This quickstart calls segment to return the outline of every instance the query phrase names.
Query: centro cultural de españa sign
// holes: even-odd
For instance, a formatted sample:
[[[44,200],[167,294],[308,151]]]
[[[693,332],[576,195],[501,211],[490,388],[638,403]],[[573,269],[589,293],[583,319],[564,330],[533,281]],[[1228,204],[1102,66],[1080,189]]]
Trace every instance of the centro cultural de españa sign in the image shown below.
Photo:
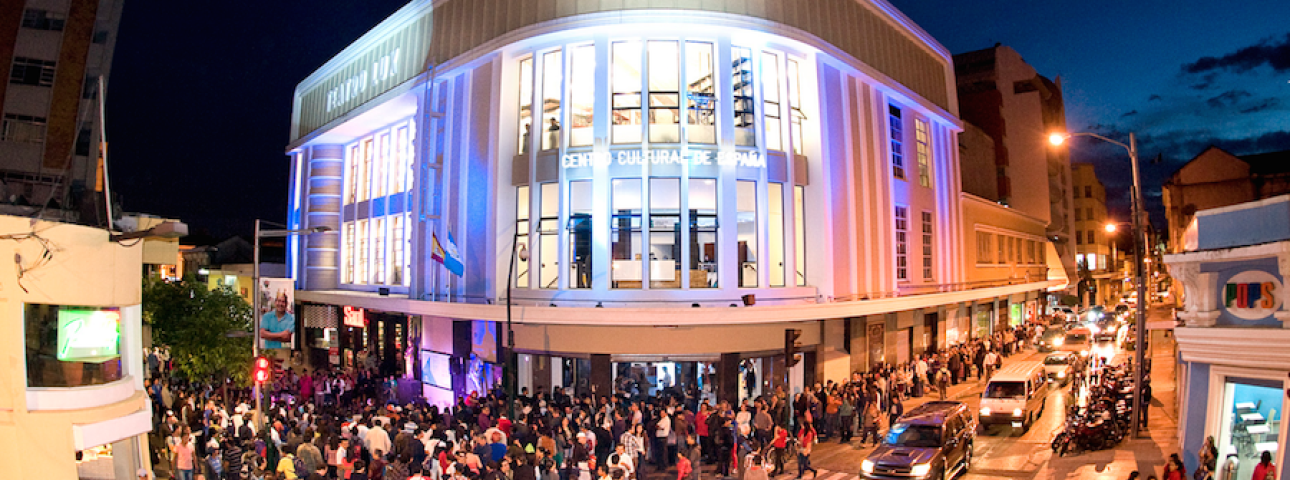
[[[684,152],[677,150],[625,150],[616,152],[564,154],[561,158],[561,168],[602,167],[612,165],[628,166],[635,165],[735,166],[739,167],[766,168],[766,158],[759,152],[720,151],[700,150]]]
[[[120,312],[115,310],[89,310],[59,309],[58,314],[57,341],[57,357],[60,361],[75,362],[101,363],[119,356],[120,334]]]

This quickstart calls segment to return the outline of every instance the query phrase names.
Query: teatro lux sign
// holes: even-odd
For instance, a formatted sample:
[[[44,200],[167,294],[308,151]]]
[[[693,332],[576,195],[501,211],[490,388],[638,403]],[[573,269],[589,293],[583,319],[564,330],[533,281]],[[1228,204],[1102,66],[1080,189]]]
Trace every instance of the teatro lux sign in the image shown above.
[[[721,151],[700,150],[688,151],[670,149],[668,150],[637,150],[596,153],[580,153],[566,154],[561,157],[561,168],[605,167],[612,165],[626,166],[639,165],[676,165],[699,166],[729,166],[759,168],[766,168],[766,158],[759,152]]]

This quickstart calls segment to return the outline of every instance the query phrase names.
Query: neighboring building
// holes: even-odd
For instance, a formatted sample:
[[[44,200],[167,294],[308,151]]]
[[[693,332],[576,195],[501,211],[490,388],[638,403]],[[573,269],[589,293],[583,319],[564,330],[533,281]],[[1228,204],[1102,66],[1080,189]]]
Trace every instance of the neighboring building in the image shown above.
[[[0,351],[9,360],[0,372],[0,460],[7,478],[94,478],[137,479],[137,469],[150,467],[147,434],[152,426],[152,410],[143,386],[141,291],[144,249],[129,244],[139,240],[115,241],[103,229],[33,220],[26,217],[0,216],[0,230],[8,234],[0,243],[0,256],[18,261],[15,269],[0,277],[0,291],[5,292],[0,325],[7,325]]]
[[[1118,275],[1115,265],[1119,254],[1116,242],[1118,235],[1132,236],[1132,228],[1122,223],[1128,219],[1115,219],[1108,217],[1105,187],[1098,177],[1092,163],[1073,163],[1072,170],[1075,196],[1074,205],[1076,260],[1080,273],[1080,285],[1079,292],[1083,306],[1100,305],[1113,308],[1120,296],[1123,278]],[[1107,224],[1115,224],[1116,232],[1107,232]]]
[[[993,150],[974,148],[975,153],[964,156],[962,166],[964,191],[1009,206],[1046,223],[1047,236],[1053,245],[1071,287],[1075,286],[1078,279],[1073,211],[1073,188],[1069,155],[1065,149],[1050,148],[1047,143],[1048,132],[1066,130],[1063,98],[1060,84],[1040,75],[1011,47],[996,44],[993,48],[958,54],[953,57],[961,117],[966,123],[981,128],[979,133],[969,126],[960,140],[965,147],[985,141],[983,135],[993,142]]]
[[[1180,408],[1179,438],[1187,470],[1194,471],[1198,466],[1197,455],[1206,437],[1214,437],[1219,454],[1219,472],[1233,461],[1237,472],[1227,478],[1250,478],[1262,452],[1271,452],[1277,478],[1285,478],[1289,456],[1283,446],[1289,429],[1283,418],[1288,407],[1286,393],[1290,386],[1290,359],[1283,353],[1290,342],[1290,308],[1286,301],[1285,281],[1290,277],[1290,195],[1195,212],[1193,231],[1197,241],[1184,252],[1163,256],[1175,281],[1186,286],[1185,305],[1178,315],[1186,324],[1174,330],[1180,362],[1178,366]]]
[[[211,288],[228,287],[251,303],[252,299],[254,266],[253,257],[253,245],[239,236],[233,236],[214,245],[185,245],[180,248],[180,277],[191,276],[197,280],[205,283]],[[286,266],[282,261],[283,243],[281,238],[261,239],[261,278],[287,278]]]
[[[1211,146],[1189,161],[1172,174],[1163,187],[1163,197],[1168,225],[1168,245],[1172,252],[1182,252],[1185,241],[1181,234],[1188,228],[1198,211],[1263,199],[1290,193],[1290,150],[1253,155],[1235,156],[1218,147]]]
[[[556,386],[605,392],[616,386],[650,393],[682,384],[730,400],[910,359],[914,354],[985,335],[1038,314],[1043,292],[1066,281],[1048,279],[1047,202],[1025,211],[962,194],[956,134],[961,131],[951,57],[935,40],[883,0],[824,0],[806,8],[793,0],[668,2],[668,8],[630,7],[614,1],[480,2],[415,0],[362,37],[297,86],[292,122],[289,228],[329,227],[333,231],[288,239],[287,252],[308,359],[335,348],[337,362],[351,363],[365,351],[379,359],[385,373],[412,372],[425,382],[422,392],[435,403],[451,402],[453,393],[488,389],[500,374],[502,322],[513,317],[521,386],[544,390]],[[785,329],[802,329],[803,362],[785,370]],[[960,253],[977,249],[978,232],[1003,254],[979,266]],[[431,257],[461,258],[463,275],[452,274]],[[982,329],[970,324],[979,309],[988,320]],[[509,277],[513,247],[523,252]],[[1049,184],[1044,162],[1034,181]]]
[[[60,2],[12,1],[0,3],[0,62],[7,67],[0,72],[4,80],[0,84],[0,156],[4,161],[0,168],[0,213],[51,218],[88,224],[106,224],[103,193],[95,191],[98,178],[98,146],[100,137],[98,77],[108,77],[123,2],[119,0],[72,0]]]

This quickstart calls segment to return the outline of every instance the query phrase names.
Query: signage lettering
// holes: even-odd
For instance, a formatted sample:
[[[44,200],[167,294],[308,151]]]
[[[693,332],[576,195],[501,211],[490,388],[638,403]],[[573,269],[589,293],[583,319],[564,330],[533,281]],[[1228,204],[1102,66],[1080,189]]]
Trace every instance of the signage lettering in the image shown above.
[[[401,48],[397,48],[392,52],[384,55],[357,73],[345,79],[326,93],[326,111],[329,112],[355,98],[369,87],[369,83],[372,88],[380,88],[383,84],[397,77],[398,64]]]
[[[343,307],[343,323],[347,326],[362,328],[366,327],[365,309],[354,307],[347,305]]]
[[[605,167],[613,164],[625,166],[636,165],[653,165],[730,166],[760,168],[766,167],[765,157],[759,152],[706,151],[706,150],[683,152],[676,150],[634,150],[611,153],[579,153],[562,155],[561,168]]]
[[[1271,274],[1264,271],[1254,270],[1249,270],[1234,275],[1226,281],[1218,295],[1222,296],[1223,309],[1231,315],[1239,319],[1252,321],[1265,319],[1273,315],[1282,306],[1281,291],[1281,281]]]

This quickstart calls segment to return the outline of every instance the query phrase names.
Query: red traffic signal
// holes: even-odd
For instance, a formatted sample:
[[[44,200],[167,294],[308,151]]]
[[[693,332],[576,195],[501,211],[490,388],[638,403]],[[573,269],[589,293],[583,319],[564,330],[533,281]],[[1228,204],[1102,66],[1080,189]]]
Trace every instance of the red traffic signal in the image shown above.
[[[263,383],[270,380],[272,373],[272,364],[267,357],[257,357],[254,361],[252,373],[252,378],[255,383]]]

